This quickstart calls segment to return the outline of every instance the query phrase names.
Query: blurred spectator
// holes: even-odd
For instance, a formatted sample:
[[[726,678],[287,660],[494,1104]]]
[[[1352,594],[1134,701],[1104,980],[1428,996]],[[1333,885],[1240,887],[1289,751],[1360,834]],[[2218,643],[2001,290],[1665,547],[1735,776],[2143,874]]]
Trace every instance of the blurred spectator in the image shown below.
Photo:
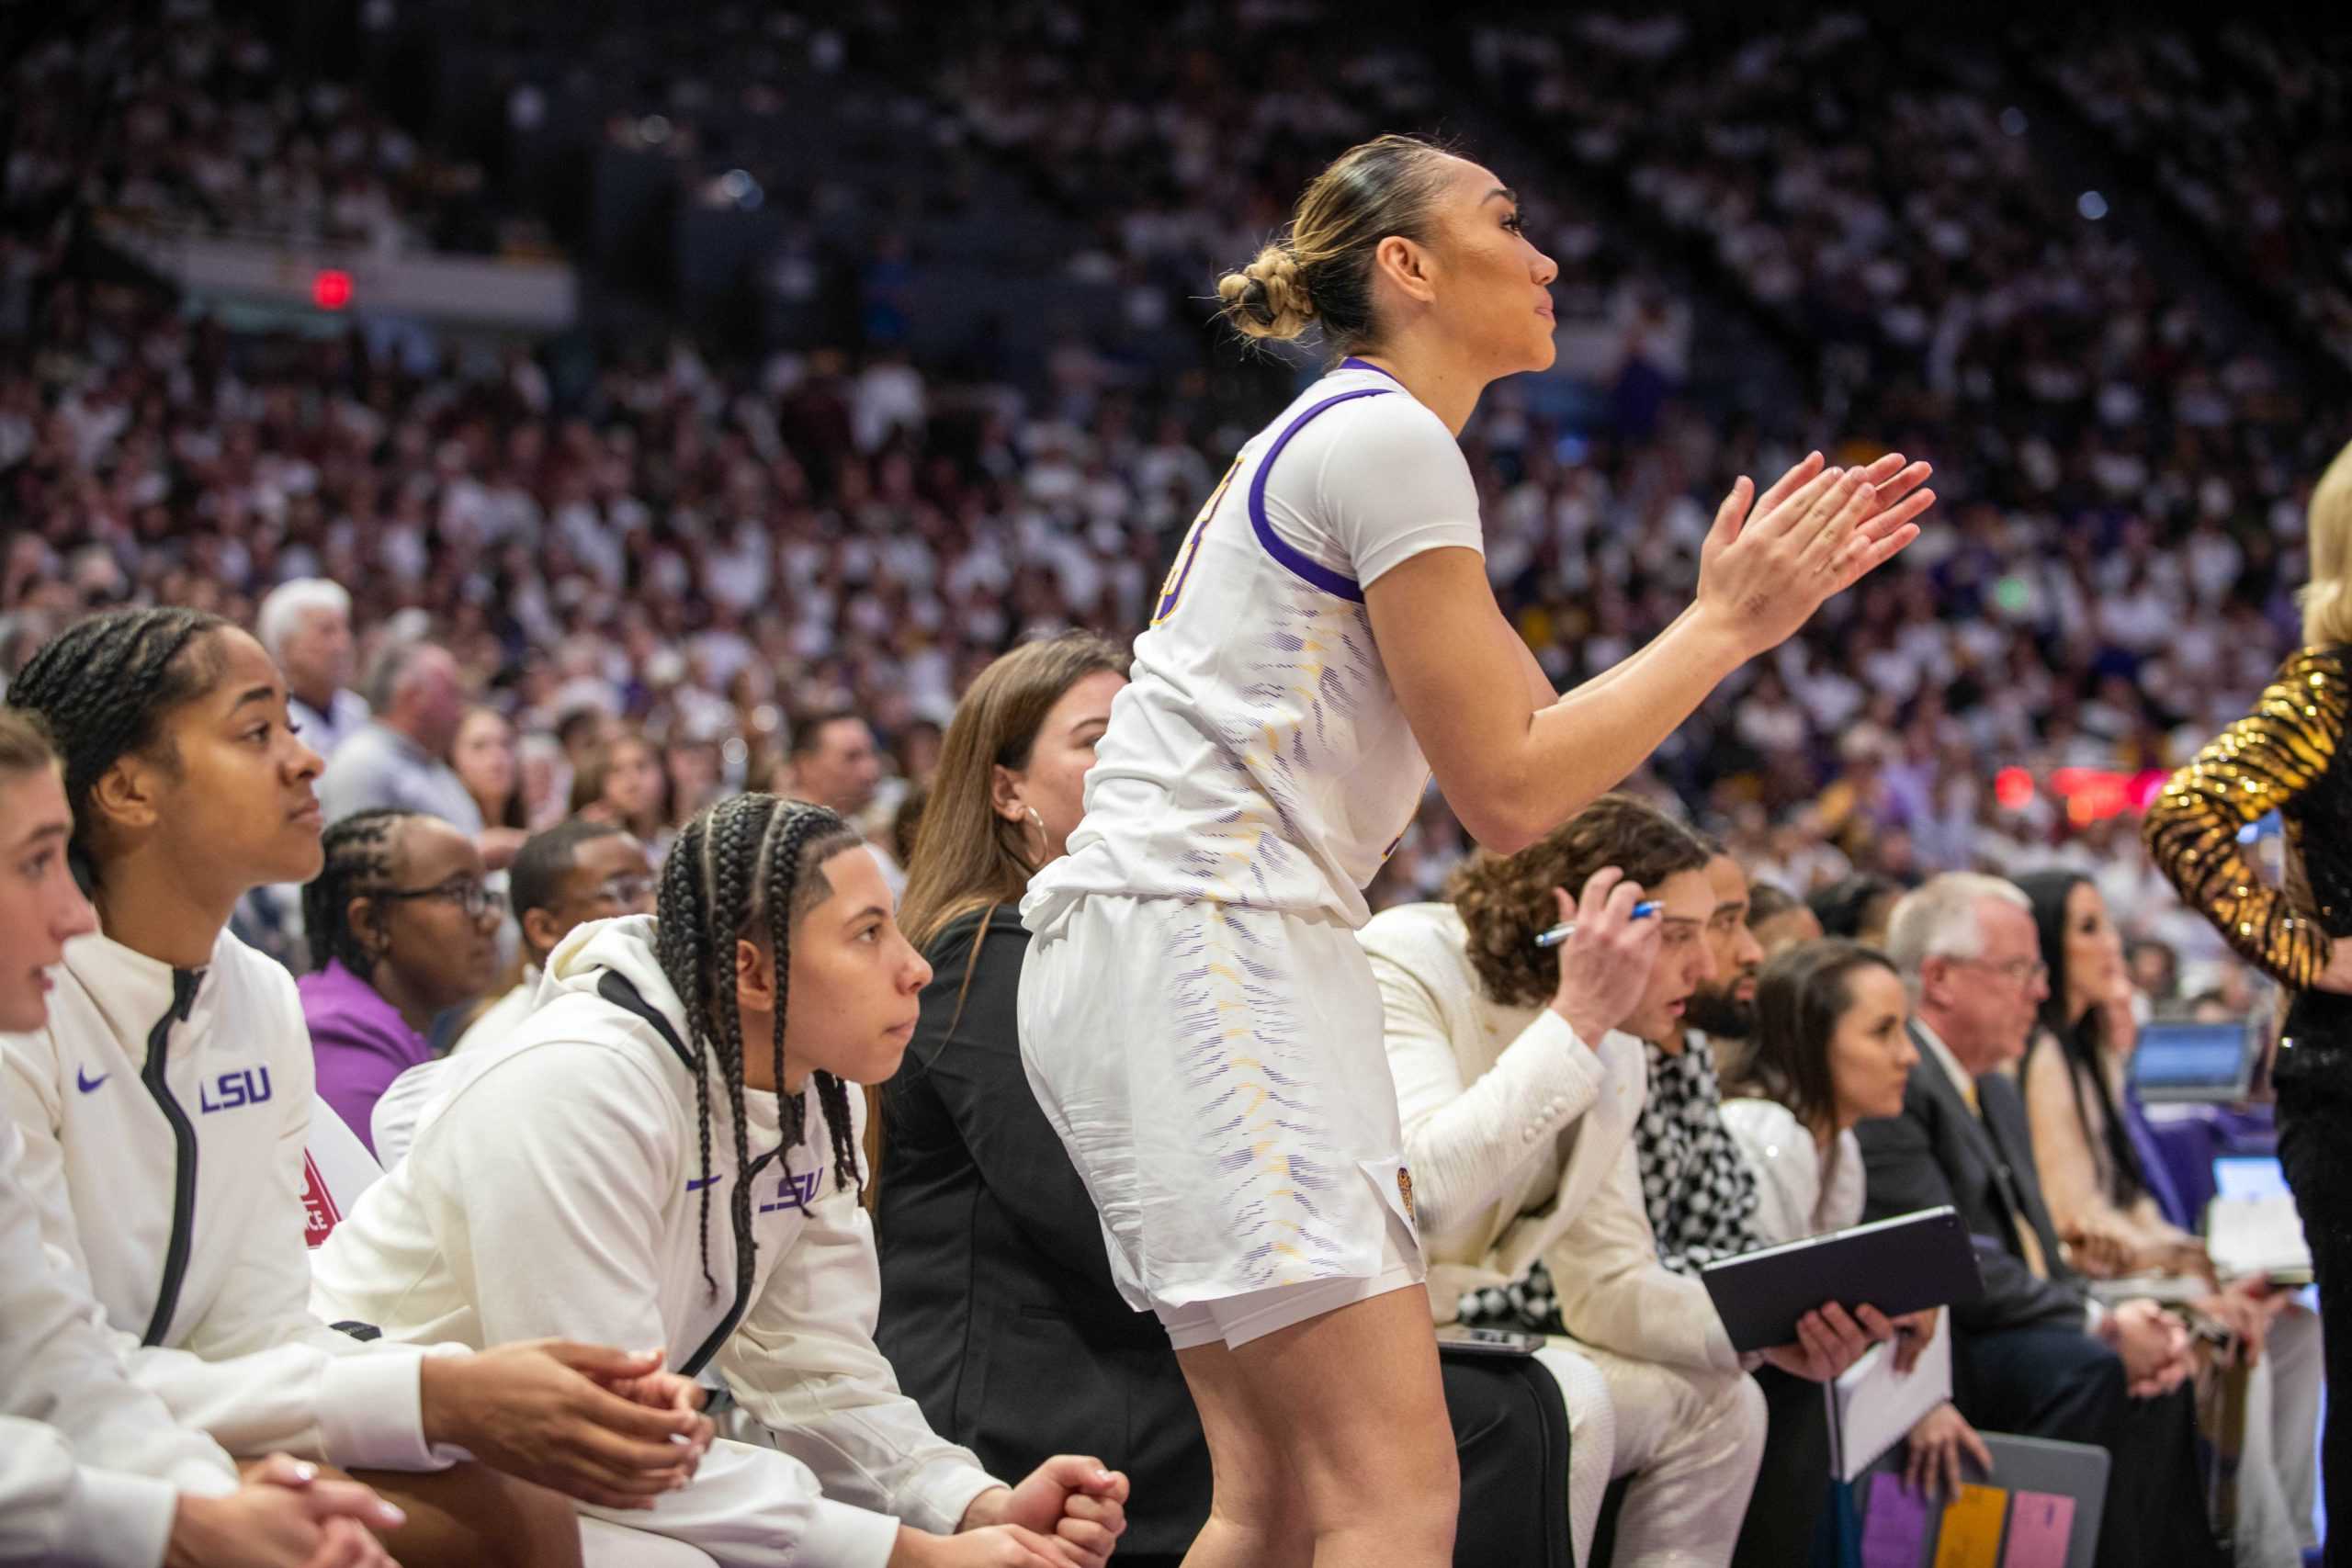
[[[2206,1420],[2208,1438],[2237,1459],[2236,1554],[2240,1562],[2293,1564],[2318,1543],[2311,1522],[2316,1492],[2315,1447],[2323,1380],[2320,1320],[2259,1275],[2225,1282],[2217,1274],[2128,1077],[2139,1033],[2121,944],[2095,881],[2074,872],[2050,870],[2018,879],[2031,905],[2050,982],[2038,1032],[2020,1073],[2035,1160],[2051,1216],[2076,1267],[2093,1278],[2169,1277],[2181,1282],[2190,1310],[2233,1335],[2249,1362],[2242,1433]]]
[[[1905,890],[1884,876],[1865,874],[1849,876],[1814,890],[1806,900],[1825,936],[1855,941],[1871,947],[1883,947],[1891,910]]]
[[[2169,1017],[2180,1000],[2179,954],[2167,943],[2154,938],[2142,938],[2126,944],[2126,964],[2135,999],[2135,1012],[2143,1006],[2154,1016]]]
[[[1758,882],[1752,887],[1747,922],[1766,962],[1789,946],[1820,940],[1824,935],[1820,921],[1808,905],[1772,883]]]
[[[528,1011],[548,953],[576,927],[589,921],[652,911],[656,874],[643,844],[617,824],[575,819],[528,839],[509,870],[511,908],[520,929],[524,966],[516,983],[471,1021],[452,1049],[452,1054],[501,1039]]]
[[[377,1100],[401,1073],[433,1059],[427,1037],[440,1014],[484,996],[495,978],[497,929],[503,903],[487,886],[481,853],[469,837],[430,814],[397,808],[372,808],[334,822],[325,834],[325,865],[304,893],[305,925],[314,969],[296,982],[318,1066],[317,1093],[373,1151],[372,1126]]]
[[[773,787],[777,794],[827,807],[865,829],[895,895],[903,891],[907,874],[885,840],[888,825],[867,823],[868,808],[874,806],[882,774],[882,757],[868,722],[855,712],[834,709],[807,717],[795,726],[786,755],[775,769]]]
[[[368,682],[373,717],[343,746],[318,782],[320,807],[330,822],[370,809],[400,809],[434,815],[477,840],[487,863],[497,869],[508,862],[525,836],[519,828],[485,828],[480,805],[447,760],[467,708],[458,665],[447,649],[434,643],[393,642],[379,652]]]
[[[288,682],[289,714],[306,743],[326,761],[369,716],[368,704],[348,687],[356,666],[350,596],[338,583],[313,577],[283,582],[262,600],[255,619],[255,635],[278,665]]]
[[[513,726],[493,708],[479,706],[469,709],[460,721],[451,746],[451,765],[488,827],[519,829],[528,826]]]
[[[532,1010],[548,957],[571,931],[586,922],[653,911],[655,882],[642,845],[615,825],[574,820],[535,835],[526,842],[510,868],[510,903],[520,929],[522,956],[519,974],[512,986],[475,1011],[447,1055],[409,1066],[385,1088],[372,1111],[370,1137],[379,1161],[388,1168],[403,1156],[413,1140],[418,1118],[438,1091],[451,1061],[464,1052],[498,1043]]]
[[[574,782],[571,795],[572,815],[588,820],[614,824],[633,836],[657,868],[665,853],[672,835],[668,777],[659,750],[639,732],[626,728],[590,754]]]

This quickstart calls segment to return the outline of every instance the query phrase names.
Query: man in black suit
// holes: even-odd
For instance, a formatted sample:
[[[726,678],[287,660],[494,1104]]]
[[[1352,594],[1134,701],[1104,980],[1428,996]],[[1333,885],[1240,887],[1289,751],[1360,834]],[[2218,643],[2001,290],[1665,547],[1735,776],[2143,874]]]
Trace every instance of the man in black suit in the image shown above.
[[[2012,1078],[1993,1070],[2022,1055],[2049,987],[2030,908],[2023,892],[1999,878],[1958,874],[1938,877],[1897,905],[1887,934],[1890,953],[1911,987],[1919,1063],[1911,1075],[1901,1116],[1858,1126],[1868,1174],[1865,1216],[1873,1219],[1950,1203],[1975,1239],[1984,1288],[1979,1298],[1953,1307],[1956,1403],[1983,1429],[2096,1444],[2114,1460],[2101,1528],[2099,1562],[2113,1568],[2147,1562],[2194,1564],[2223,1561],[2207,1522],[2195,1460],[2193,1394],[2184,1384],[2191,1370],[2187,1330],[2150,1301],[2099,1307],[2067,1262],[2041,1193],[2022,1100]]]

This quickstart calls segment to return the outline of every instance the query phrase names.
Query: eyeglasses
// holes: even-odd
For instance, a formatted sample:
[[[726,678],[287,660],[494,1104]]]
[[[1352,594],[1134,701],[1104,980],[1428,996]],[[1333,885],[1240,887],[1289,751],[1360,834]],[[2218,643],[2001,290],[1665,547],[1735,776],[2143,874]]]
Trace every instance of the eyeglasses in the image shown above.
[[[2012,986],[2027,988],[2047,980],[2050,972],[2047,964],[2038,960],[2014,959],[1996,963],[1979,958],[1956,958],[1950,961],[1955,964],[1987,969],[2000,976]]]
[[[626,907],[635,907],[650,899],[654,892],[655,885],[651,878],[625,874],[612,877],[598,885],[590,895],[591,901],[608,902]]]
[[[490,912],[504,912],[506,897],[479,879],[460,878],[420,889],[383,889],[370,896],[389,901],[439,899],[456,905],[468,918],[478,919]]]

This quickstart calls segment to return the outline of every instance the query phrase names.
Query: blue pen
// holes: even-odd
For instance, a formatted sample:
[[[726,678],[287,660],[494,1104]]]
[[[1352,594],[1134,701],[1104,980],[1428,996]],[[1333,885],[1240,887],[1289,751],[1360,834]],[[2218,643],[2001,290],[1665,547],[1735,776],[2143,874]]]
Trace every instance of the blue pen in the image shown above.
[[[1577,929],[1575,922],[1567,922],[1546,930],[1534,938],[1534,945],[1540,948],[1547,948],[1558,945],[1573,936]],[[1634,905],[1629,918],[1638,919],[1654,917],[1662,906],[1655,900],[1641,900]]]

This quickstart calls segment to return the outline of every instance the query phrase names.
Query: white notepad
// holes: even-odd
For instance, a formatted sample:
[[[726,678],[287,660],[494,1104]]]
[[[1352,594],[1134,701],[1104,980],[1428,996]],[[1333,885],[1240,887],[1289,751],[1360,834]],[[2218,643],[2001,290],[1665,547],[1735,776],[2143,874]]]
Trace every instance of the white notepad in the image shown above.
[[[1930,1411],[1952,1397],[1951,1334],[1948,1313],[1939,1312],[1936,1334],[1909,1374],[1897,1373],[1890,1345],[1876,1345],[1830,1386],[1832,1464],[1841,1480],[1854,1482]]]
[[[2209,1206],[2207,1224],[2208,1249],[2218,1271],[2226,1279],[2248,1274],[2278,1277],[2310,1276],[2312,1257],[2293,1198],[2288,1197],[2215,1198]]]

